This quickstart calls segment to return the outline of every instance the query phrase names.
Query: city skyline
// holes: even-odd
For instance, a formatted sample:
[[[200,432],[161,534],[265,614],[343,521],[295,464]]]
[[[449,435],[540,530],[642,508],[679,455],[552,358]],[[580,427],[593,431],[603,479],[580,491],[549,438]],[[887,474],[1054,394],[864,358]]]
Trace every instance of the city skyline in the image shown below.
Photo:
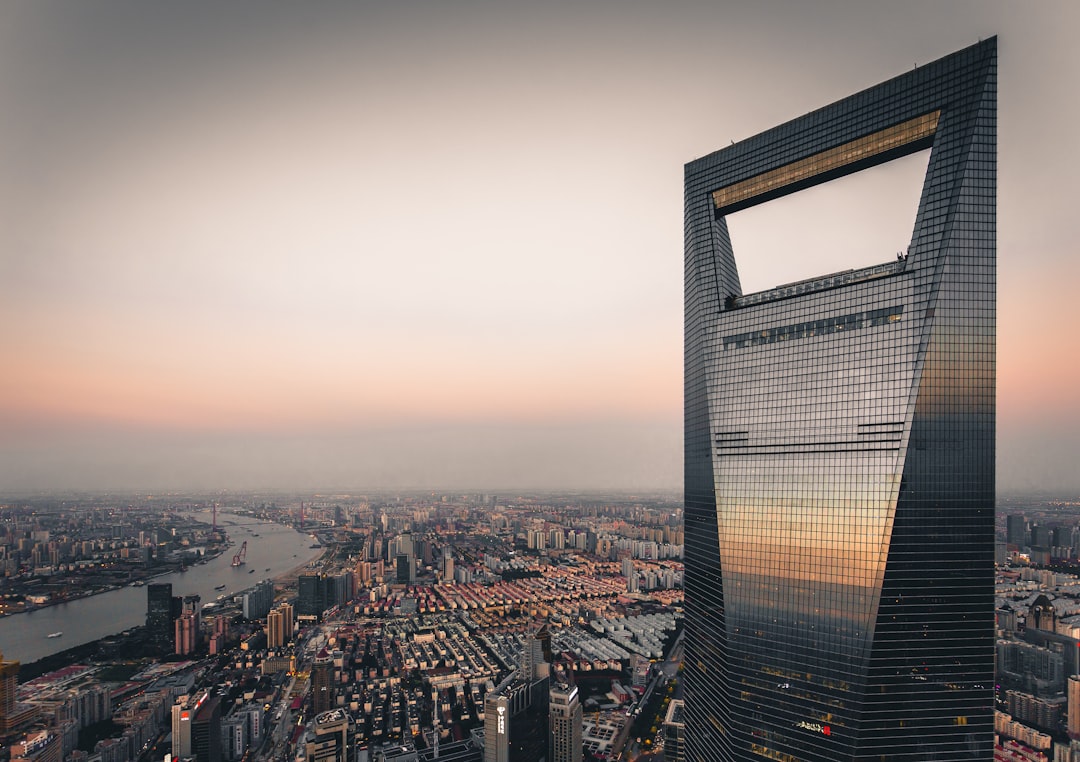
[[[609,5],[496,8],[482,4],[387,9],[341,4],[160,8],[105,2],[84,9],[58,3],[11,4],[0,11],[0,160],[0,350],[7,361],[0,383],[0,490],[88,488],[672,488],[681,480],[681,166],[690,159],[996,33],[1001,41],[999,472],[1002,489],[1076,490],[1080,403],[1071,389],[1078,363],[1068,331],[1069,286],[1080,276],[1068,234],[1067,183],[1078,162],[1067,132],[1079,107],[1058,92],[1078,68],[1066,35],[1078,12],[1062,3],[1030,13],[1003,3],[871,9],[844,3],[739,8],[689,3],[658,9]],[[820,195],[817,206],[732,227],[743,251],[762,247],[743,274],[747,291],[884,259],[903,247],[912,219],[877,211],[912,206],[922,169],[915,162],[851,188],[868,203],[851,219],[852,241],[808,241],[799,220],[842,206]]]

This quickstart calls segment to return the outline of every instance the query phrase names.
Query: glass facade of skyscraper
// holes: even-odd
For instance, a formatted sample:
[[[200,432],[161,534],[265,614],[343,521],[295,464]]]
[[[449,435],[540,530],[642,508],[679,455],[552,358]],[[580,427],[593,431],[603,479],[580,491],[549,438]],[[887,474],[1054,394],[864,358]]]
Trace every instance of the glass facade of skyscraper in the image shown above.
[[[803,762],[988,759],[992,758],[995,343],[996,39],[990,39],[686,165],[685,465],[687,630],[685,679],[686,759]],[[733,212],[929,147],[930,157],[910,246],[903,257],[883,251],[882,264],[795,283],[754,294],[743,294],[725,217]]]

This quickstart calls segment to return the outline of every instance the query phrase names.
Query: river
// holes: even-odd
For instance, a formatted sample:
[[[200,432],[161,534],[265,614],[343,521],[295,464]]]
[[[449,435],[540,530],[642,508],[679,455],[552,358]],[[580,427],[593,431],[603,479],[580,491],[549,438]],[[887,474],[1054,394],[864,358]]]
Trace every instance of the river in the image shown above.
[[[320,555],[322,551],[310,548],[312,537],[282,525],[248,518],[219,513],[218,522],[236,544],[228,551],[204,564],[195,564],[183,573],[173,573],[153,578],[152,583],[172,583],[174,595],[198,594],[204,604],[216,601],[219,595],[245,590],[261,580],[275,578]],[[147,587],[126,587],[0,619],[0,646],[4,659],[28,663],[74,646],[108,637],[131,627],[145,624],[147,604]],[[232,554],[247,540],[246,565],[231,567]],[[194,513],[193,518],[210,524],[210,513]],[[49,633],[62,632],[62,637],[48,638]],[[218,585],[226,585],[224,590],[214,590]]]

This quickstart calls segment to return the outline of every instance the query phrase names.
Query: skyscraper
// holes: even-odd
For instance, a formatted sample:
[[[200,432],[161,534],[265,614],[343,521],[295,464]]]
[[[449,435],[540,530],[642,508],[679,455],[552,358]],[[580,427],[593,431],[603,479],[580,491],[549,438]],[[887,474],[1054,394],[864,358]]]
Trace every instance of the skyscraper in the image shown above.
[[[185,611],[174,623],[174,631],[175,653],[179,655],[189,655],[195,652],[198,642],[198,616],[193,612]]]
[[[547,624],[541,624],[532,632],[523,637],[523,649],[519,671],[522,679],[530,682],[550,677],[550,664],[552,660],[551,637]]]
[[[172,597],[172,585],[168,583],[152,583],[147,586],[147,607],[146,628],[148,641],[152,648],[161,653],[171,652],[174,648],[174,622],[180,613],[181,599]]]
[[[191,739],[191,724],[194,714],[201,702],[209,696],[205,693],[196,698],[185,696],[181,697],[171,708],[172,734],[171,733],[172,743],[171,751],[174,759],[179,760],[190,758],[192,754]]]
[[[262,619],[268,614],[274,603],[274,584],[272,580],[262,580],[250,591],[243,596],[242,604],[243,616],[248,619]]]
[[[313,711],[317,714],[328,711],[332,708],[334,699],[333,690],[333,678],[334,666],[332,656],[323,648],[315,657],[311,672],[312,697]]]
[[[280,647],[285,645],[287,641],[285,630],[283,613],[277,609],[272,609],[267,616],[266,628],[267,638],[267,647],[272,649]]]
[[[1080,676],[1069,676],[1067,683],[1067,730],[1070,738],[1075,739],[1080,738]]]
[[[550,734],[548,762],[581,762],[583,755],[582,728],[583,722],[583,711],[577,687],[564,683],[559,683],[551,686],[549,694],[549,724]]]
[[[1015,549],[1022,549],[1027,543],[1027,529],[1025,516],[1022,514],[1013,514],[1006,517],[1007,531],[1007,543],[1015,547]]]
[[[992,755],[995,345],[996,41],[994,37],[686,165],[685,482],[687,625],[685,671],[686,756],[690,760],[781,760],[792,761],[990,759]],[[907,254],[882,253],[882,263],[744,295],[726,220],[731,213],[927,148],[931,154]]]
[[[551,660],[550,633],[545,623],[523,637],[523,650],[519,669],[511,674],[485,696],[485,762],[538,762],[547,757],[549,742],[549,695]]]
[[[20,665],[19,661],[4,661],[2,653],[0,653],[0,732],[7,733],[11,726],[11,718],[15,715],[17,706],[17,681]]]
[[[196,762],[221,762],[221,713],[219,696],[205,696],[199,702],[193,713],[190,726],[191,740],[191,752]]]
[[[519,673],[512,673],[493,691],[489,691],[484,699],[485,722],[484,751],[484,762],[539,762],[547,757],[548,750],[548,719],[549,683],[547,677],[534,681],[522,679]]]
[[[332,606],[332,597],[333,581],[324,574],[314,574],[310,575],[299,575],[298,580],[297,616],[301,619],[316,620],[321,618],[323,613]]]

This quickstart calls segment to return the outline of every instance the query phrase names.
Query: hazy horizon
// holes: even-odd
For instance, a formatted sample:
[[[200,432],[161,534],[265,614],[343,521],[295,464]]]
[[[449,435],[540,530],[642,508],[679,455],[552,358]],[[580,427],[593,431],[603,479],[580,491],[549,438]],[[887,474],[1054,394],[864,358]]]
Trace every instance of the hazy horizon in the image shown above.
[[[998,394],[998,484],[1003,491],[1080,492],[1080,362],[1068,312],[1080,271],[1069,223],[1080,154],[1072,137],[1080,109],[1068,86],[1080,79],[1072,38],[1080,11],[1063,2],[1024,7],[1004,2],[911,3],[879,7],[852,2],[727,4],[696,2],[571,4],[270,2],[155,4],[110,0],[86,4],[24,0],[0,6],[0,481],[0,492],[102,490],[303,489],[336,484],[394,489],[682,489],[682,166],[687,162],[995,34],[999,37]],[[734,215],[729,220],[745,292],[889,259],[908,244],[926,153]]]

